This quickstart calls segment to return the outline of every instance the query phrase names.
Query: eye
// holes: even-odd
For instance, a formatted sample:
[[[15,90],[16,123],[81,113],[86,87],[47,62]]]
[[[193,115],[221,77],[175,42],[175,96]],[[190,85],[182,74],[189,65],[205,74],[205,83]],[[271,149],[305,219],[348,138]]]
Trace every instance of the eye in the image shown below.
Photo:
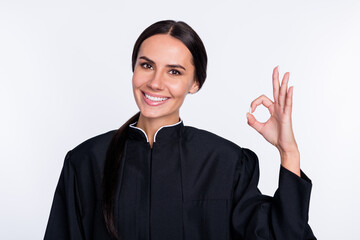
[[[171,69],[169,72],[170,74],[175,75],[180,75],[182,74],[178,71],[174,69]]]
[[[143,68],[148,69],[153,69],[153,68],[150,64],[146,63],[142,63],[140,64]]]

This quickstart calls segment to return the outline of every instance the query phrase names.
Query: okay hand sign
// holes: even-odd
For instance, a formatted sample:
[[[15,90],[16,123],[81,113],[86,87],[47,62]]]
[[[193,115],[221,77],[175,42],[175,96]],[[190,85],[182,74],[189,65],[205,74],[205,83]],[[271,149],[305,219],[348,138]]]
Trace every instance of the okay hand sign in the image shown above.
[[[260,133],[265,139],[276,147],[280,151],[281,156],[298,153],[298,148],[294,136],[292,128],[292,118],[291,120],[292,107],[293,87],[288,88],[289,72],[285,73],[282,80],[281,87],[279,81],[279,76],[278,67],[274,67],[272,78],[273,82],[273,92],[274,102],[266,96],[262,95],[256,99],[251,104],[251,113],[247,113],[248,124]],[[258,122],[252,114],[260,104],[263,104],[269,111],[271,115],[269,119],[264,123]]]

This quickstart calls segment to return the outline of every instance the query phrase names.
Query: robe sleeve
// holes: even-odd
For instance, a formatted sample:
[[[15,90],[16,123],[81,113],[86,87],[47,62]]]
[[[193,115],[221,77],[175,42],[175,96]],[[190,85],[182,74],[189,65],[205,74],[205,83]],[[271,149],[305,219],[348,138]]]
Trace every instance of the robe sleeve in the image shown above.
[[[310,179],[301,171],[300,177],[280,165],[279,185],[273,197],[262,195],[257,186],[259,178],[259,166],[258,159],[255,153],[248,149],[242,148],[243,153],[241,158],[237,165],[235,172],[233,195],[233,201],[231,219],[231,232],[234,240],[262,240],[266,239],[287,240],[317,240],[308,224],[308,216],[310,196],[312,184]]]
[[[62,239],[66,240],[79,239],[85,239],[84,234],[83,228],[81,222],[81,208],[79,195],[77,183],[76,178],[76,173],[71,163],[71,150],[66,155],[61,173],[56,189],[54,196],[49,218],[44,238],[46,240],[58,240]]]

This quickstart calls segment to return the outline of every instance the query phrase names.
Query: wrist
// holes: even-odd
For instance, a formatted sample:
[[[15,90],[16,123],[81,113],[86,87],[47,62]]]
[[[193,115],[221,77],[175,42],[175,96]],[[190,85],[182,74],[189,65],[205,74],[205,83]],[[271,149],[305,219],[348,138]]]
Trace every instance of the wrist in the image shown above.
[[[300,158],[300,153],[298,149],[299,148],[295,148],[292,150],[286,150],[288,151],[279,150],[280,156],[283,158]]]
[[[285,168],[294,173],[300,176],[300,153],[297,149],[297,151],[287,152],[280,152],[281,158],[281,165]]]

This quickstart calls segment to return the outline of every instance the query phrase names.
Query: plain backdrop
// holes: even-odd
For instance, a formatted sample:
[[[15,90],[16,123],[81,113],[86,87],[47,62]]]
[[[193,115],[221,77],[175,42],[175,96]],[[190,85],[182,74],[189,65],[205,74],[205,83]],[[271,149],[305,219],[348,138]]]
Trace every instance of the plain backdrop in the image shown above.
[[[272,69],[278,64],[281,76],[286,72],[290,71],[290,86],[294,84],[293,128],[301,154],[301,168],[313,181],[310,209],[310,224],[318,239],[359,239],[360,187],[359,93],[360,45],[360,1],[266,1],[155,1],[27,1],[1,0],[0,5],[0,233],[0,239],[42,239],[46,226],[55,189],[66,152],[88,138],[119,127],[138,110],[132,95],[131,78],[131,55],[133,45],[139,34],[149,25],[159,20],[170,19],[185,21],[195,29],[202,39],[208,51],[208,78],[200,92],[187,97],[180,113],[185,124],[208,130],[256,152],[259,158],[261,174],[259,188],[265,194],[272,196],[277,187],[280,162],[278,151],[253,129],[247,125],[246,116],[251,101],[263,93],[272,98]],[[270,116],[263,106],[254,113],[260,120],[264,121]]]

